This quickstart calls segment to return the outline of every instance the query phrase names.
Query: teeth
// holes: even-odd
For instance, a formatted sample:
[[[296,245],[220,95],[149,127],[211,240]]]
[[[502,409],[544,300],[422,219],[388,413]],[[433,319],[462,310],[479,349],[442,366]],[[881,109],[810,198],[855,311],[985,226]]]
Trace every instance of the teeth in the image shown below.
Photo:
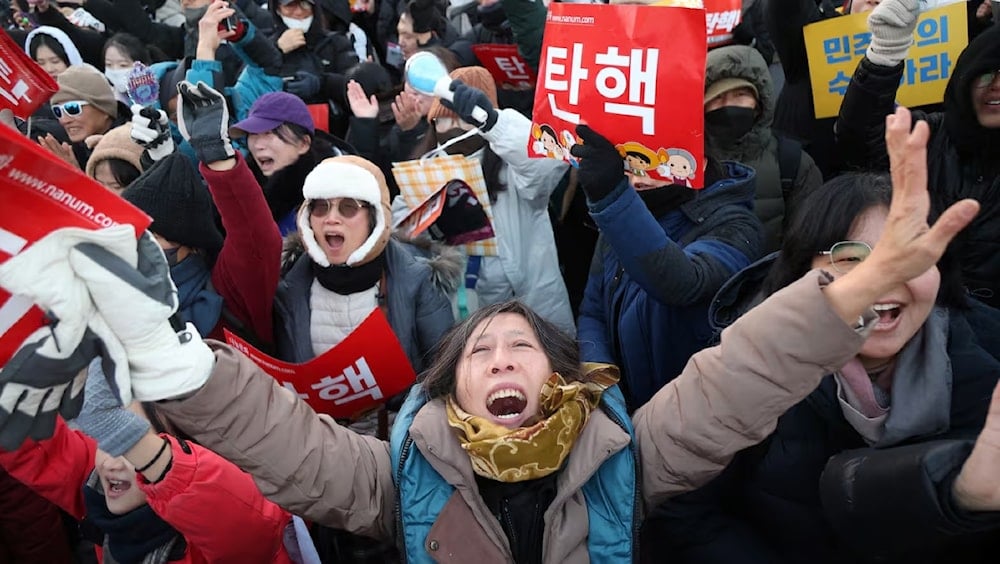
[[[873,309],[878,312],[885,311],[889,311],[900,308],[900,304],[873,304]]]
[[[497,399],[508,397],[513,397],[523,401],[526,400],[525,396],[519,391],[515,389],[503,389],[495,392],[487,398],[487,406],[492,405]],[[513,417],[513,415],[508,415],[500,417]]]

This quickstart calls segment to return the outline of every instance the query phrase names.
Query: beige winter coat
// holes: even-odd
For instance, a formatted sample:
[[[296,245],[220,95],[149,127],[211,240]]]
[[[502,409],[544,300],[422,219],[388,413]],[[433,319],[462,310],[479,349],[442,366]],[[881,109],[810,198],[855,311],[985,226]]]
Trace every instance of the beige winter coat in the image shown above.
[[[844,365],[859,349],[865,337],[847,326],[830,307],[821,290],[827,278],[814,271],[745,315],[724,332],[721,345],[696,353],[680,376],[666,385],[633,418],[640,453],[643,497],[647,507],[702,485],[722,471],[735,453],[762,440],[773,431],[778,416],[808,395],[825,375]],[[352,433],[325,416],[318,416],[292,393],[278,385],[250,361],[222,344],[216,344],[216,367],[207,384],[189,399],[161,403],[161,411],[198,441],[253,474],[263,494],[290,511],[321,524],[393,542],[395,538],[395,490],[388,443]],[[509,562],[511,553],[501,527],[480,498],[469,460],[446,422],[442,400],[428,402],[414,418],[410,431],[414,444],[456,492],[443,509],[423,546],[439,562]],[[543,556],[546,562],[587,562],[587,511],[581,487],[606,458],[628,445],[628,436],[602,413],[596,411],[582,432],[557,482],[557,494],[545,517],[546,529]]]

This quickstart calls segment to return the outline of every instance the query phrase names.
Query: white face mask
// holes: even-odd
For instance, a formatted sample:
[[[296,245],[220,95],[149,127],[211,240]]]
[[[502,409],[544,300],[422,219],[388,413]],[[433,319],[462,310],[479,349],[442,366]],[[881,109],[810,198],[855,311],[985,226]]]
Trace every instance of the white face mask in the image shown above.
[[[304,19],[296,19],[284,16],[280,16],[283,22],[289,29],[298,29],[304,32],[309,30],[313,20],[313,16],[310,16]]]
[[[113,86],[116,92],[124,94],[127,92],[128,77],[132,69],[106,69],[103,74]]]

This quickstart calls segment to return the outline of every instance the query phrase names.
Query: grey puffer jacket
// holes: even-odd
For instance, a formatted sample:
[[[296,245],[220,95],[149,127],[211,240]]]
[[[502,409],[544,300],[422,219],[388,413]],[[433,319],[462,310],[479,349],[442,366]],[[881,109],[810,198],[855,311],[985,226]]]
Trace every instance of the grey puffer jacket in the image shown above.
[[[718,157],[723,160],[737,161],[756,170],[756,193],[754,199],[755,213],[764,225],[764,254],[779,249],[784,217],[788,215],[793,198],[799,194],[820,186],[823,181],[821,173],[811,157],[800,149],[801,156],[796,176],[793,184],[786,194],[783,190],[779,162],[779,141],[772,129],[776,99],[767,65],[760,53],[754,48],[740,45],[733,45],[711,50],[707,56],[706,87],[724,78],[739,78],[749,81],[757,89],[759,113],[752,129],[740,139],[727,143],[712,139]]]
[[[418,373],[423,369],[429,353],[454,322],[452,311],[445,284],[454,284],[451,280],[441,283],[438,263],[448,261],[437,256],[437,262],[430,260],[413,246],[391,239],[386,248],[386,310],[388,321],[413,367]],[[313,282],[312,259],[304,252],[294,262],[279,284],[275,300],[275,313],[276,317],[275,338],[278,358],[290,362],[304,362],[314,358],[310,329],[310,290]],[[461,272],[460,268],[451,268],[451,272]]]

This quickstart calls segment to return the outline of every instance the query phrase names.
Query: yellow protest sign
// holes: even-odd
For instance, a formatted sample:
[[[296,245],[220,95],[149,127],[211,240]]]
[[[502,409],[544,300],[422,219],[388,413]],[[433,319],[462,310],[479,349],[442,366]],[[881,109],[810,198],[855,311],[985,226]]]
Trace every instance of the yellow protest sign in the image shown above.
[[[968,43],[967,19],[965,2],[958,2],[921,13],[914,34],[914,43],[909,49],[906,66],[896,100],[906,106],[916,106],[941,102],[947,82],[951,75],[958,57]],[[811,24],[803,28],[813,94],[816,118],[824,118],[838,115],[841,102],[860,59],[864,56],[871,39],[866,20],[868,12],[834,18]]]

